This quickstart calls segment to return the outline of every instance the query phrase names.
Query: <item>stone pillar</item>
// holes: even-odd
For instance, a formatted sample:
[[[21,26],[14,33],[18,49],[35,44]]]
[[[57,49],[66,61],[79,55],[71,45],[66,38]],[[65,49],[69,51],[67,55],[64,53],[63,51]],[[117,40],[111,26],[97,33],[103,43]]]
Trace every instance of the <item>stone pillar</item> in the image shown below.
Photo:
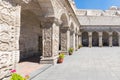
[[[89,47],[92,47],[92,32],[88,32],[89,38]]]
[[[21,6],[15,4],[14,2],[12,3],[9,1],[0,1],[1,12],[0,13],[0,80],[1,80],[1,78],[8,76],[11,69],[16,69],[16,64],[18,63],[19,59],[19,44],[20,28],[20,24]],[[12,6],[13,5],[15,6]]]
[[[99,47],[102,47],[103,46],[102,39],[102,32],[99,32]]]
[[[78,33],[76,33],[75,36],[75,50],[79,49],[78,48]]]
[[[73,48],[75,51],[75,32],[73,32]]]
[[[69,26],[63,26],[61,29],[61,34],[60,32],[61,36],[61,51],[68,52],[68,50],[70,47],[70,33]],[[66,52],[66,54],[67,54],[67,53]]]
[[[42,21],[41,24],[42,22],[42,28],[43,26],[42,30],[43,44],[43,53],[41,58],[40,63],[47,64],[55,64],[57,60],[57,56],[59,52],[58,53],[59,47],[59,30],[58,21],[53,17],[49,17],[51,18],[48,18]]]
[[[109,47],[112,47],[112,32],[109,32]]]
[[[118,43],[120,47],[120,31],[118,34]]]
[[[78,37],[78,41],[79,45],[82,45],[82,39],[81,32],[79,32]]]

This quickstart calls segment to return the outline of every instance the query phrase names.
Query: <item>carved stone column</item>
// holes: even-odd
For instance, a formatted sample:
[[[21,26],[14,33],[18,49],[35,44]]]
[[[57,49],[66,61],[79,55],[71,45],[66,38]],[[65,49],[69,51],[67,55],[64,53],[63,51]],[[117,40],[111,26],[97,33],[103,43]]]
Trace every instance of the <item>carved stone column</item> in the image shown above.
[[[53,17],[49,17],[51,18],[46,18],[46,19],[42,21],[42,25],[43,29],[42,30],[43,44],[43,53],[41,58],[40,63],[48,64],[52,64],[56,63],[58,53],[59,45],[59,26],[58,21]]]
[[[8,75],[11,69],[16,69],[16,65],[19,60],[19,44],[20,28],[20,16],[21,8],[20,6],[15,4],[16,3],[13,3],[9,0],[8,1],[2,0],[0,2],[1,11],[0,12],[0,79]]]
[[[112,32],[109,32],[109,47],[112,47]]]
[[[120,47],[120,31],[118,34],[118,44]]]
[[[75,50],[75,32],[73,30],[72,34],[73,38],[72,36],[73,40],[72,48]]]
[[[78,41],[79,45],[82,45],[82,39],[81,32],[79,32],[78,37]]]
[[[78,33],[76,33],[75,36],[75,48],[77,51],[78,47]]]
[[[61,29],[61,34],[60,32],[61,36],[61,51],[68,52],[68,50],[70,47],[70,31],[69,26],[62,26]],[[66,52],[66,54],[67,54],[67,53]]]
[[[89,38],[89,47],[92,47],[92,32],[88,32]]]
[[[103,46],[102,37],[102,32],[99,32],[99,47],[102,47]]]

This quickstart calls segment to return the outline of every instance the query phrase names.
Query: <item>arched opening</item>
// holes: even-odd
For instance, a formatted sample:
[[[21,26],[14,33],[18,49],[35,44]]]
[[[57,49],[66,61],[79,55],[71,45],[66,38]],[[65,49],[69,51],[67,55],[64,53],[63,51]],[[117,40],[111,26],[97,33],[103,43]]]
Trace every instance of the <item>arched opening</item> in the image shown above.
[[[40,59],[40,56],[42,56],[42,45],[43,47],[42,42],[42,29],[40,25],[40,21],[39,21],[37,16],[32,11],[28,10],[22,10],[21,15],[21,22],[20,37],[19,45],[20,47],[20,63],[22,60],[22,62],[24,61],[35,62],[39,63]],[[33,57],[35,58],[32,58]],[[30,59],[31,58],[33,59]]]
[[[97,32],[93,32],[92,35],[92,46],[99,46],[99,36]]]
[[[65,39],[66,39],[66,35],[65,37],[66,33],[65,35],[66,30],[63,28],[66,27],[68,24],[67,18],[66,14],[62,14],[61,18],[59,19],[63,22],[62,23],[59,29],[59,50],[63,50],[64,52],[65,48],[65,45],[67,45],[67,43]]]
[[[118,33],[117,32],[113,32],[112,37],[112,42],[113,46],[118,46]]]
[[[88,46],[89,44],[89,39],[88,32],[83,32],[82,35],[82,45],[84,46]]]
[[[107,32],[103,32],[102,38],[103,46],[109,46],[109,34]]]

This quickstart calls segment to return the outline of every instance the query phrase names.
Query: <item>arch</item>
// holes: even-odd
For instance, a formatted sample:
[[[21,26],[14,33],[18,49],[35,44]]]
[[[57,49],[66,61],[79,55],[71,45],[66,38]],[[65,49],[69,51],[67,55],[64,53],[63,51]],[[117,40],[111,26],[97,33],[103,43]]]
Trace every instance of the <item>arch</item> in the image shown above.
[[[39,15],[41,13],[41,9],[43,14],[42,15],[47,17],[47,16],[52,16],[55,15],[55,11],[54,10],[53,0],[13,0],[16,3],[21,5],[21,7],[24,7],[22,9],[28,9],[28,8],[34,11],[34,10],[36,11],[37,10],[37,12],[36,12]],[[48,6],[48,7],[45,6]],[[49,7],[49,9],[48,8]],[[37,9],[35,10],[35,9]],[[34,4],[35,3],[35,4]],[[49,6],[48,5],[49,5]],[[40,10],[39,10],[40,9]]]
[[[59,50],[62,50],[66,48],[64,48],[65,44],[62,44],[65,42],[64,35],[66,34],[63,34],[67,31],[62,27],[67,27],[68,25],[68,21],[67,16],[64,12],[60,17],[61,22],[62,20],[62,24],[59,28]]]
[[[88,46],[89,44],[89,39],[88,32],[83,32],[82,35],[82,45],[84,46]]]
[[[109,46],[109,34],[107,32],[103,32],[102,38],[103,46]]]
[[[118,33],[114,31],[112,35],[112,42],[113,46],[118,46],[119,45],[118,42]]]
[[[96,31],[92,33],[92,46],[99,46],[99,36],[98,31],[97,33]]]
[[[66,14],[65,13],[61,15],[60,19],[62,22],[62,27],[65,26],[69,25],[68,24],[68,19]]]
[[[26,58],[32,57],[36,55],[38,56],[34,58],[37,60],[35,62],[39,63],[38,57],[42,56],[43,55],[42,50],[43,45],[42,44],[42,29],[39,23],[40,22],[37,15],[33,12],[29,10],[22,10],[21,13],[21,22],[20,37],[19,42],[20,46],[19,44],[20,50],[20,61],[24,61],[25,57]]]

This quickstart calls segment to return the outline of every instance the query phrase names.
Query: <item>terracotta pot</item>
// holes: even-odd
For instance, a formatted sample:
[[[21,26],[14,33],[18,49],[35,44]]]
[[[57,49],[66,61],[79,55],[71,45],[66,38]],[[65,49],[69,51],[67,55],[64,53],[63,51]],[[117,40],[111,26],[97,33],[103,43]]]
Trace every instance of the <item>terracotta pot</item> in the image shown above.
[[[72,55],[72,52],[69,52],[69,55]]]
[[[59,58],[58,61],[58,63],[62,63],[63,62],[63,58]]]

